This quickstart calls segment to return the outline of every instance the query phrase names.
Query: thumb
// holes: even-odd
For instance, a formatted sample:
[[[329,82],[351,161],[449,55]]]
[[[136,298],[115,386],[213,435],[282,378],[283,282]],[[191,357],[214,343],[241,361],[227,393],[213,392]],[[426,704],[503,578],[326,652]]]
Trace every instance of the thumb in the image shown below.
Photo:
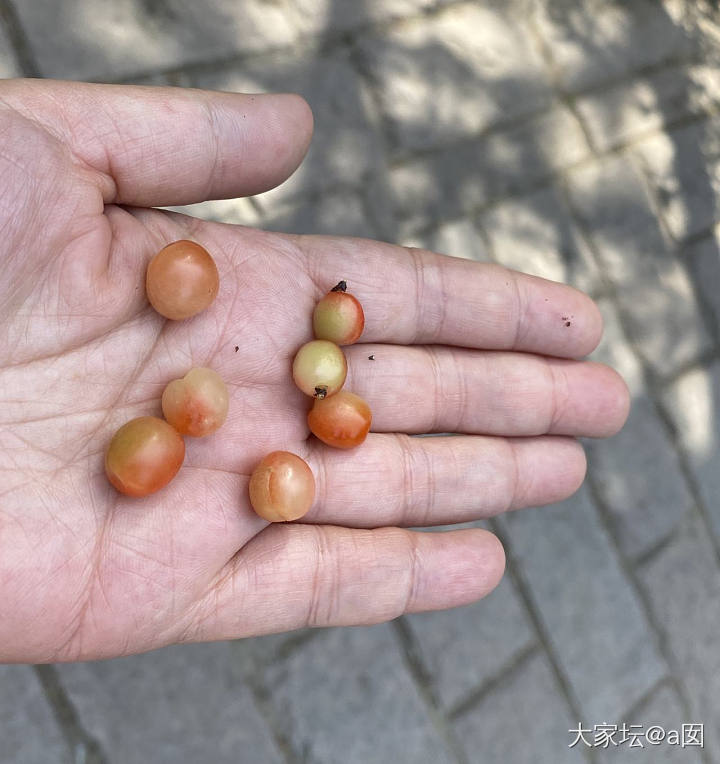
[[[63,138],[76,158],[103,175],[104,202],[143,206],[169,206],[255,194],[274,187],[290,176],[304,158],[312,133],[312,113],[303,98],[292,94],[248,95],[180,88],[91,84],[44,80],[10,80],[2,84],[3,102],[46,126]]]

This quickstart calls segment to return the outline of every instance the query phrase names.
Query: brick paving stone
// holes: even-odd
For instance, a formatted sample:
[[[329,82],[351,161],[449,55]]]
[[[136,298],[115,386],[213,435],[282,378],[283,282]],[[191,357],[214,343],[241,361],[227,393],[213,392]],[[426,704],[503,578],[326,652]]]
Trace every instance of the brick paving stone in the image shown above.
[[[586,760],[583,753],[567,748],[572,739],[567,731],[578,723],[573,719],[543,653],[536,653],[530,660],[524,661],[501,683],[485,696],[477,705],[457,719],[454,724],[456,734],[464,749],[468,762],[487,764],[536,764],[543,762],[576,764]]]
[[[431,231],[420,235],[416,235],[402,241],[402,245],[428,249],[446,255],[485,262],[489,262],[490,258],[486,244],[476,226],[468,219],[461,220],[444,223]]]
[[[552,506],[512,513],[501,519],[502,526],[507,529],[510,551],[527,585],[557,660],[577,698],[585,718],[602,721],[615,718],[639,698],[665,674],[665,668],[656,649],[638,597],[619,564],[610,539],[600,521],[587,489],[583,488],[573,498]]]
[[[613,283],[630,338],[656,373],[666,376],[695,359],[708,348],[710,341],[687,270],[664,239],[640,176],[624,156],[613,156],[573,169],[568,175],[572,204],[583,219],[607,277]]]
[[[589,473],[608,511],[618,544],[625,554],[632,557],[644,553],[670,534],[692,504],[692,498],[680,467],[679,458],[672,439],[660,419],[654,404],[646,389],[641,366],[635,354],[626,341],[615,310],[607,299],[599,302],[604,319],[604,335],[600,346],[591,356],[592,360],[606,363],[619,371],[630,388],[632,400],[628,421],[622,431],[610,441],[586,440],[585,446],[588,453]]]
[[[271,764],[284,764],[284,759],[276,747],[234,660],[232,646],[226,642],[213,644],[176,646],[134,657],[57,666],[62,682],[78,712],[81,723],[101,744],[111,764],[154,763],[193,764],[204,761],[237,763],[241,751],[253,751],[253,761]]]
[[[55,0],[51,2],[22,2],[16,4],[16,9],[42,74],[47,77],[77,79],[116,79],[155,69],[178,68],[198,61],[219,59],[237,54],[264,51],[294,42],[299,34],[290,21],[286,3],[282,0],[246,0],[240,3],[235,0],[215,0],[211,3],[194,3],[183,0],[116,0],[109,5],[98,0]]]
[[[497,133],[492,133],[472,143],[466,143],[398,164],[391,169],[389,179],[391,200],[398,218],[405,221],[407,228],[417,230],[444,219],[461,216],[508,194],[526,189],[561,168],[569,166],[587,156],[588,148],[580,126],[567,109],[559,107],[549,112]]]
[[[653,611],[674,660],[673,670],[684,686],[689,700],[691,718],[682,721],[704,723],[705,729],[706,753],[709,761],[720,762],[720,750],[716,743],[720,735],[720,710],[716,699],[720,696],[720,573],[715,555],[704,526],[695,515],[681,528],[667,547],[655,557],[639,569],[639,575],[648,593]]]
[[[354,191],[344,190],[324,195],[296,205],[281,206],[275,207],[268,215],[261,215],[257,226],[266,230],[290,233],[308,234],[343,235],[370,238],[375,236],[374,228],[366,216],[360,196]]]
[[[700,495],[712,521],[716,535],[720,538],[720,446],[720,362],[715,361],[709,368],[696,368],[686,373],[665,391],[662,402],[675,425],[679,442],[697,484]]]
[[[372,22],[386,22],[414,15],[432,7],[436,4],[435,0],[364,0],[360,2],[356,0],[292,0],[291,5],[296,12],[295,20],[303,35],[317,36],[341,32],[347,32]]]
[[[32,668],[27,666],[0,665],[0,760],[4,764],[44,764],[51,761],[60,764],[70,764],[72,758],[38,680]]]
[[[585,291],[592,291],[598,286],[599,272],[592,253],[573,221],[569,210],[555,186],[547,186],[526,195],[502,202],[481,215],[480,224],[487,234],[494,257],[503,265],[546,278],[571,284]]]
[[[691,274],[703,301],[712,318],[712,323],[716,337],[720,335],[720,227],[718,227],[713,235],[700,240],[690,247],[688,254]]]
[[[367,96],[359,76],[353,67],[347,49],[337,49],[328,55],[282,53],[248,59],[242,65],[214,71],[194,74],[190,80],[195,87],[243,92],[296,92],[306,98],[314,113],[315,129],[310,149],[301,166],[292,177],[278,188],[255,197],[265,211],[270,212],[276,207],[299,201],[310,202],[312,195],[338,183],[357,187],[364,177],[377,169],[382,160],[379,139],[370,120]]]
[[[703,64],[682,67],[674,67],[579,98],[576,104],[595,145],[601,152],[616,148],[670,123],[717,107],[720,102],[720,73],[716,66]]]
[[[651,0],[636,0],[626,3],[610,3],[600,0],[538,0],[536,18],[539,30],[550,49],[559,78],[564,88],[574,93],[631,73],[639,69],[687,55],[696,48],[687,31],[677,24],[662,3]]]
[[[249,226],[257,226],[260,221],[260,215],[248,199],[243,198],[224,200],[213,200],[185,206],[170,207],[166,209],[210,221]]]
[[[608,508],[618,544],[625,554],[632,557],[641,555],[672,533],[692,504],[692,498],[680,468],[678,456],[671,440],[660,420],[651,399],[645,394],[633,399],[628,421],[622,431],[609,442],[586,442],[590,474],[604,504]]]
[[[595,748],[600,764],[701,764],[702,760],[699,747],[682,747],[678,744],[663,743],[658,745],[649,744],[643,733],[655,725],[662,727],[666,732],[679,731],[682,738],[682,725],[690,721],[685,718],[675,691],[668,685],[664,685],[630,717],[624,717],[617,722],[619,727],[624,722],[627,726],[625,742],[620,742],[623,738],[620,730],[614,738],[618,745],[608,742],[607,748]],[[589,742],[594,742],[594,735],[589,735]]]
[[[659,133],[637,144],[632,150],[639,156],[659,199],[661,212],[673,236],[678,240],[698,234],[712,227],[720,218],[720,124],[715,118],[698,123],[693,123],[667,133]]]
[[[0,20],[0,78],[8,78],[21,76],[21,72],[18,61],[14,54],[7,32],[3,25],[1,18]]]
[[[364,65],[373,83],[393,139],[394,148],[404,152],[435,147],[472,136],[497,123],[506,123],[548,106],[551,100],[551,90],[544,78],[542,61],[527,30],[518,16],[518,2],[505,3],[465,3],[453,4],[440,13],[421,17],[393,26],[382,35],[364,38],[360,43]]]
[[[453,758],[433,724],[402,658],[401,651],[388,624],[378,626],[328,629],[299,648],[283,661],[276,661],[265,673],[265,684],[272,689],[272,701],[287,738],[299,759],[317,764],[342,762],[346,764],[366,764],[371,761],[406,762],[416,764],[451,762]]]
[[[505,577],[495,591],[477,603],[448,611],[429,612],[407,616],[406,620],[419,646],[421,658],[431,677],[432,688],[443,706],[448,709],[460,702],[484,682],[498,674],[503,668],[531,645],[535,638],[523,607],[509,577]]]

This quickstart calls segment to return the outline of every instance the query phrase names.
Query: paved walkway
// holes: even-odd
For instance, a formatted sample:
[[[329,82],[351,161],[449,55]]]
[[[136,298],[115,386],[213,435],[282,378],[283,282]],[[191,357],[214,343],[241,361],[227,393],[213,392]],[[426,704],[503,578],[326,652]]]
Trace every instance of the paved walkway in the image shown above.
[[[126,0],[0,0],[0,76],[24,75],[234,89],[299,91],[312,103],[318,129],[305,166],[282,188],[253,199],[204,205],[198,214],[280,230],[371,236],[503,264],[581,286],[598,298],[606,315],[607,335],[597,356],[619,368],[631,385],[634,407],[626,430],[610,443],[589,443],[590,479],[578,495],[561,505],[514,514],[488,523],[506,542],[509,572],[498,590],[481,603],[453,611],[412,616],[371,628],[316,630],[232,643],[178,647],[128,659],[52,667],[0,666],[0,761],[4,764],[59,762],[266,764],[298,762],[503,764],[583,762],[720,762],[720,227],[720,13],[710,1],[515,0],[488,2],[425,0]],[[669,732],[691,722],[704,723],[705,746],[650,745],[637,726],[608,747],[569,744],[580,721],[589,743],[602,742],[600,725],[660,725]]]

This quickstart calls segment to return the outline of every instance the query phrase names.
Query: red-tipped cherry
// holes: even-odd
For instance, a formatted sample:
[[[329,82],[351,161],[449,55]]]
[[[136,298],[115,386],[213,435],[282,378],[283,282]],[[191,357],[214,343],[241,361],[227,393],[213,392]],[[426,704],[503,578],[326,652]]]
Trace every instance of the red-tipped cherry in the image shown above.
[[[219,287],[219,274],[214,260],[202,246],[189,240],[181,240],[170,244],[161,250],[149,263],[146,275],[146,290],[148,299],[155,310],[167,319],[182,320],[195,315],[207,308],[216,297]]]
[[[296,520],[305,515],[313,503],[315,494],[315,480],[309,465],[300,457],[288,451],[275,451],[264,457],[252,473],[249,483],[249,493],[251,505],[258,515],[271,522],[279,522]]]
[[[346,281],[341,281],[316,304],[313,314],[313,330],[316,338],[332,341],[339,345],[347,345],[356,342],[362,333],[365,321],[362,306],[356,297],[346,291]]]
[[[166,387],[162,396],[162,408],[165,419],[181,434],[196,437],[203,437],[216,431],[225,421],[228,411],[228,391],[221,377],[211,369],[203,367],[194,367],[183,378],[171,381]]]
[[[133,419],[118,429],[110,442],[105,459],[105,470],[110,483],[120,492],[129,496],[140,497],[156,492],[168,484],[180,469],[185,456],[185,445],[181,436],[170,424],[156,417],[146,416]]]
[[[342,449],[354,448],[364,441],[370,429],[371,423],[371,412],[367,403],[360,397],[348,391],[342,390],[332,396],[324,399],[316,399],[307,416],[308,426],[314,435],[329,446]]]
[[[335,343],[324,340],[313,340],[302,346],[297,353],[293,362],[292,373],[296,385],[307,395],[318,398],[323,398],[333,395],[341,389],[345,381],[347,373],[347,363],[343,352]]]

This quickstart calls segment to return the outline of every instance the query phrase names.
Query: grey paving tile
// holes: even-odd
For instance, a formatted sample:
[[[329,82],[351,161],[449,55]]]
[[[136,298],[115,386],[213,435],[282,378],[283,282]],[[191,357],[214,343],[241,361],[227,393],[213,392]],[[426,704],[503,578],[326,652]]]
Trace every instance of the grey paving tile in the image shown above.
[[[704,505],[711,519],[715,533],[720,539],[720,361],[707,368],[696,368],[685,374],[666,390],[662,399],[665,408],[675,425],[679,442],[696,482]]]
[[[339,184],[358,186],[364,177],[374,171],[383,160],[380,141],[369,116],[370,110],[361,79],[353,67],[347,49],[337,49],[326,56],[308,50],[303,53],[281,53],[249,59],[239,66],[194,74],[189,81],[196,87],[243,92],[296,92],[305,97],[313,110],[315,129],[310,149],[301,166],[292,177],[278,188],[255,197],[266,212],[290,203],[311,202],[311,195]]]
[[[443,706],[448,709],[460,702],[487,680],[497,675],[501,669],[529,647],[535,638],[522,604],[510,579],[506,576],[496,590],[482,600],[469,606],[450,610],[410,615],[406,620],[417,642],[423,664],[430,674],[433,689]]]
[[[259,214],[248,199],[243,198],[224,200],[213,200],[184,206],[170,207],[166,209],[206,220],[248,226],[257,226],[261,220]]]
[[[598,285],[599,273],[594,257],[572,219],[570,212],[555,186],[547,186],[531,193],[500,203],[483,214],[480,219],[480,224],[487,233],[495,259],[503,265],[546,278],[571,284],[585,291],[593,291]]]
[[[343,235],[371,238],[375,237],[375,230],[365,213],[360,195],[349,189],[323,195],[307,201],[292,205],[273,207],[269,213],[261,214],[257,226],[266,230],[291,233],[308,234]]]
[[[21,72],[20,67],[11,45],[7,31],[1,19],[0,20],[0,78],[8,78],[21,76]]]
[[[670,438],[660,420],[651,399],[645,394],[633,400],[629,418],[623,430],[610,441],[587,442],[589,470],[595,485],[609,511],[619,546],[629,557],[637,556],[649,550],[672,532],[692,505],[692,498],[680,469],[678,455]]]
[[[372,22],[386,22],[415,15],[436,5],[436,0],[364,0],[360,3],[356,0],[293,0],[292,7],[295,11],[295,20],[303,35],[323,35],[349,31]]]
[[[704,303],[712,317],[712,323],[716,336],[720,336],[720,227],[718,227],[712,235],[700,240],[690,247],[688,254],[691,275]]]
[[[550,105],[551,90],[543,75],[542,61],[518,13],[518,2],[504,3],[460,3],[449,6],[441,13],[416,18],[390,28],[382,35],[363,38],[360,43],[363,61],[381,104],[382,112],[392,134],[394,148],[404,152],[434,147],[474,135],[497,123],[510,121]]]
[[[657,130],[665,125],[694,114],[714,108],[720,101],[720,73],[716,66],[703,63],[689,66],[676,66],[579,98],[576,105],[583,117],[596,147],[602,151],[618,147],[649,132]]]
[[[469,762],[487,764],[549,764],[578,763],[586,760],[582,752],[567,747],[573,738],[567,733],[575,724],[544,655],[538,652],[529,660],[524,662],[507,679],[492,690],[474,707],[455,722],[454,727]]]
[[[481,139],[399,164],[391,169],[389,180],[391,198],[397,217],[418,229],[448,218],[458,217],[503,196],[526,189],[561,168],[569,166],[587,156],[588,149],[580,126],[567,110],[559,108],[500,132],[489,134]]]
[[[405,665],[390,626],[384,624],[379,626],[329,629],[299,648],[283,661],[277,662],[265,672],[265,684],[272,689],[272,701],[294,751],[302,760],[320,764],[342,762],[346,764],[366,764],[373,761],[411,762],[417,764],[454,761],[435,728]]]
[[[695,359],[710,346],[710,341],[688,271],[664,239],[641,179],[624,155],[607,158],[572,170],[568,177],[572,204],[584,221],[607,276],[614,286],[629,334],[646,360],[659,375],[667,375]]]
[[[671,533],[692,504],[692,498],[680,467],[679,457],[674,442],[660,418],[652,399],[648,394],[639,360],[626,341],[615,310],[607,299],[600,302],[604,320],[604,338],[590,359],[608,364],[620,372],[630,388],[632,400],[628,421],[622,431],[610,440],[586,440],[585,445],[588,454],[589,474],[607,509],[620,547],[627,556],[637,556],[650,549]]]
[[[50,761],[62,764],[70,764],[72,758],[38,680],[30,666],[0,665],[0,760],[5,764],[45,764]]]
[[[254,760],[276,764],[284,764],[284,759],[275,746],[268,728],[255,706],[250,691],[243,681],[230,643],[176,646],[138,656],[91,663],[58,665],[60,677],[79,715],[82,724],[101,744],[111,764],[157,763],[238,762],[238,751],[253,751]]]
[[[109,6],[101,0],[54,0],[54,2],[24,2],[16,4],[17,12],[43,76],[72,79],[116,79],[155,69],[176,68],[199,61],[221,59],[235,54],[262,51],[290,44],[298,38],[298,32],[290,20],[286,2],[278,0],[269,3],[262,0],[215,0],[211,3],[190,3],[183,0],[116,0]]]
[[[668,686],[664,685],[630,717],[624,718],[617,723],[619,728],[617,735],[613,735],[614,744],[608,740],[606,748],[604,738],[597,738],[593,735],[587,736],[591,743],[602,741],[600,746],[594,746],[600,764],[642,764],[646,763],[673,764],[700,764],[702,760],[700,747],[691,746],[683,747],[681,743],[683,736],[683,724],[690,723],[685,718],[675,691]],[[660,726],[666,733],[666,740],[657,744],[649,743],[645,733],[654,726]],[[675,743],[676,737],[673,732],[678,732],[677,738],[679,742]],[[623,734],[622,722],[627,726]]]
[[[446,255],[485,262],[489,262],[491,259],[484,240],[476,226],[470,219],[465,218],[460,220],[444,223],[431,231],[421,235],[411,236],[400,243],[406,246],[413,246],[431,250]]]
[[[526,582],[555,655],[586,717],[602,721],[615,718],[640,698],[666,671],[657,651],[639,599],[619,564],[610,540],[600,521],[586,489],[582,489],[570,500],[548,507],[512,513],[501,520],[509,539],[510,552]]]
[[[702,232],[713,226],[720,218],[720,123],[713,118],[684,126],[666,133],[659,133],[635,145],[633,151],[641,157],[641,161],[658,196],[661,212],[675,239],[682,239]]]
[[[720,692],[720,571],[704,527],[694,515],[678,532],[669,546],[639,570],[640,577],[648,593],[654,613],[676,663],[672,669],[686,689],[692,718],[683,721],[690,722],[702,722],[705,726],[705,739],[710,742],[706,751],[710,761],[720,761],[720,750],[715,743],[720,736],[720,713],[717,702]]]
[[[689,33],[675,21],[663,4],[652,0],[636,0],[626,3],[610,3],[593,0],[539,0],[537,20],[540,31],[552,53],[556,69],[563,85],[568,91],[577,92],[646,67],[689,54],[695,46]]]

